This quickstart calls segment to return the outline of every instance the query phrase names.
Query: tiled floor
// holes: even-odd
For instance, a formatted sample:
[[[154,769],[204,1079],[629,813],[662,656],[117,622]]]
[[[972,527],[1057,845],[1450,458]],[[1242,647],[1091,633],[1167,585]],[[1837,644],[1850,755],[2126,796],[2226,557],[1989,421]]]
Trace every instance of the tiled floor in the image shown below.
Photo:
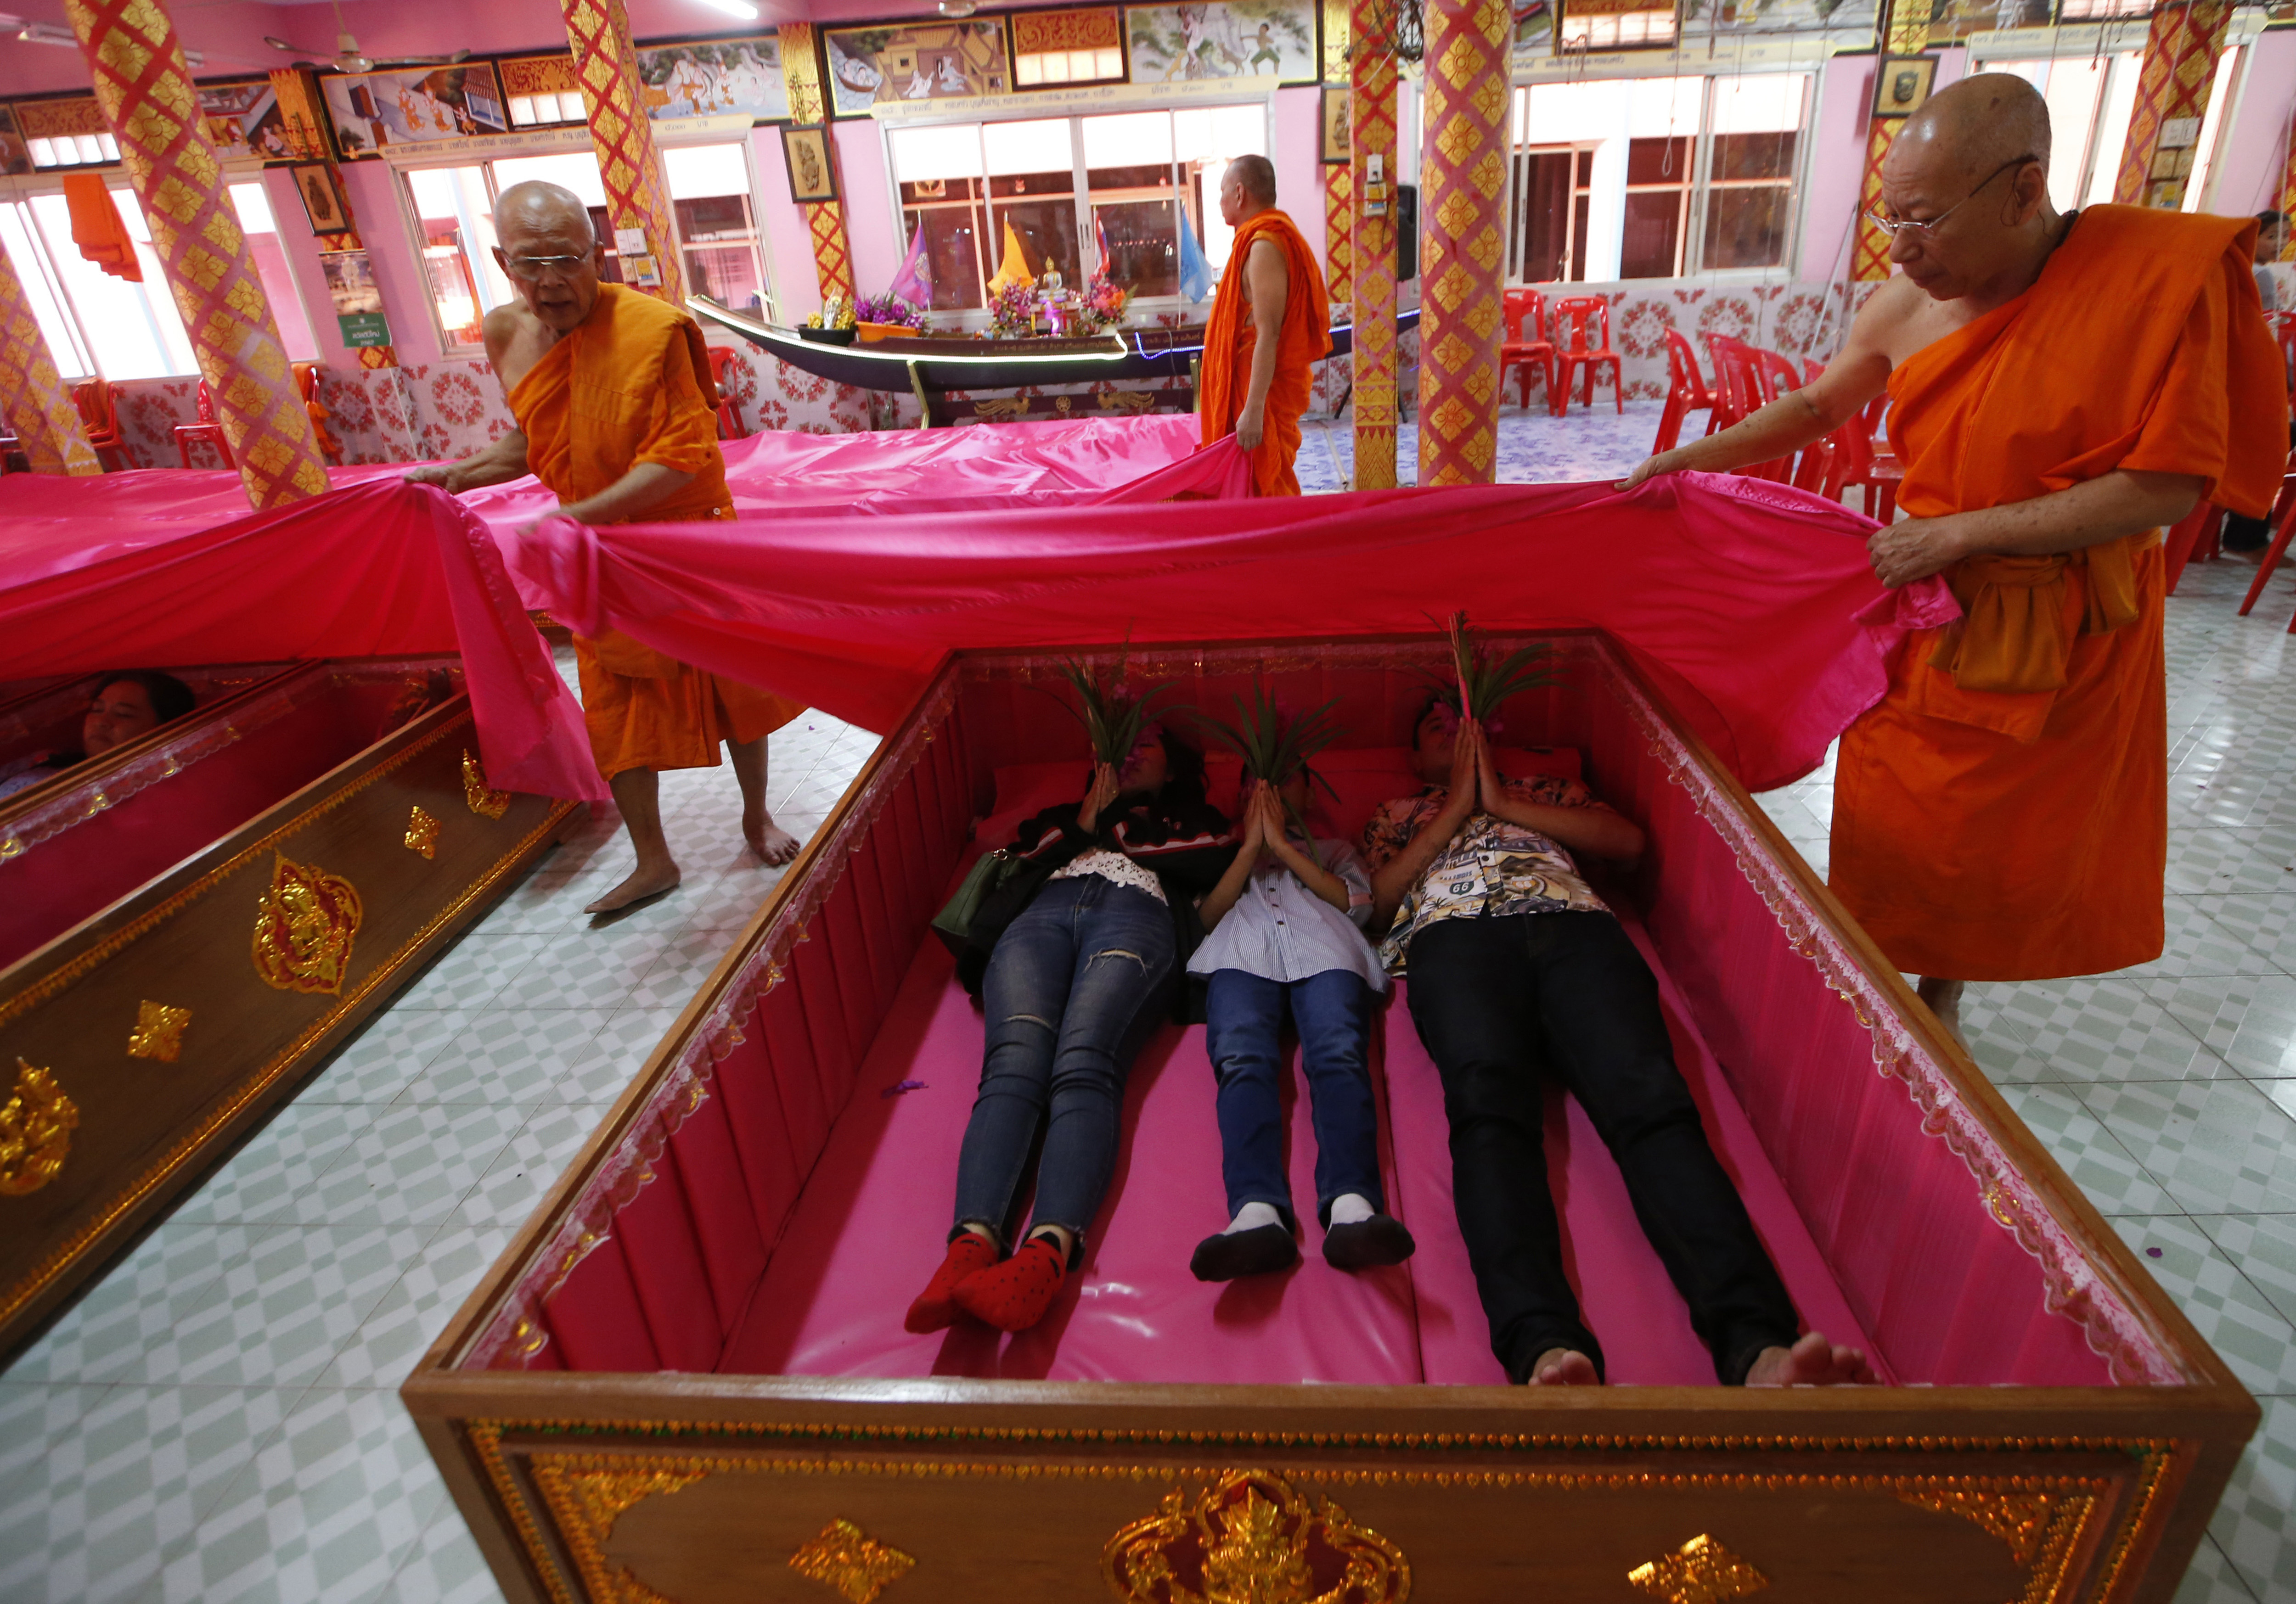
[[[499,1596],[393,1389],[533,1207],[775,880],[741,851],[729,770],[667,777],[667,817],[689,876],[682,894],[606,930],[590,931],[578,909],[627,866],[615,825],[599,822],[557,852],[0,1379],[0,1604],[52,1600],[492,1601]],[[1968,1019],[1979,1059],[2265,1404],[2265,1418],[2179,1598],[2180,1604],[2296,1600],[2296,683],[2287,672],[2294,574],[2246,621],[2232,615],[2252,569],[2230,563],[2193,569],[2169,610],[2172,790],[2169,955],[2120,976],[1973,990]],[[1551,421],[1510,411],[1502,419],[1503,478],[1595,479],[1639,461],[1656,421],[1654,404]],[[873,737],[815,713],[773,739],[773,803],[800,833],[817,823],[871,748]],[[1824,867],[1832,765],[1762,802],[1808,857]],[[1353,446],[1345,421],[1308,429],[1300,476],[1312,490],[1341,487]],[[1398,452],[1407,481],[1414,446],[1407,424]]]

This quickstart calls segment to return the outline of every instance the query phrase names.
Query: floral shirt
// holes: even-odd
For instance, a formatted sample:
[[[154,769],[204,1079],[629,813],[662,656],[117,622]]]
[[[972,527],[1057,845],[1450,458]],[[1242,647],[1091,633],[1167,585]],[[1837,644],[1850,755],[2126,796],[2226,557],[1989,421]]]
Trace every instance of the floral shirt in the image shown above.
[[[1578,875],[1574,861],[1562,846],[1538,832],[1479,811],[1472,814],[1402,900],[1379,953],[1389,973],[1403,974],[1409,941],[1420,929],[1440,920],[1566,912],[1608,912],[1606,906]],[[1383,803],[1365,828],[1363,855],[1374,874],[1395,858],[1444,809],[1448,788],[1430,785],[1416,797]],[[1507,781],[1509,794],[1520,801],[1556,807],[1608,807],[1582,785],[1554,775]]]

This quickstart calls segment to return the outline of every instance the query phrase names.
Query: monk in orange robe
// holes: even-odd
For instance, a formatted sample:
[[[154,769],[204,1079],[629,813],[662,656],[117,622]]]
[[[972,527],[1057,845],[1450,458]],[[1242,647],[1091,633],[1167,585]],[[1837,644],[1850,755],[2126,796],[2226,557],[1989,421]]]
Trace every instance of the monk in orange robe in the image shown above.
[[[1276,209],[1273,163],[1259,155],[1245,155],[1230,162],[1221,183],[1222,218],[1237,231],[1206,330],[1198,402],[1206,446],[1232,433],[1251,458],[1255,495],[1300,495],[1293,466],[1302,438],[1300,421],[1308,405],[1313,364],[1330,350],[1328,304],[1321,268],[1308,243],[1287,215]]]
[[[1843,735],[1837,764],[1831,887],[1956,1034],[1962,984],[2059,978],[2128,968],[2162,952],[2167,786],[2161,532],[2202,500],[2260,515],[2276,493],[2286,456],[2285,396],[2248,264],[2255,222],[2112,205],[2060,216],[2046,194],[2051,135],[2045,102],[2021,78],[1987,73],[1933,95],[1895,141],[1882,168],[1882,216],[1901,274],[1875,291],[1824,378],[1695,446],[1650,459],[1625,484],[1677,468],[1721,470],[1778,457],[1841,425],[1887,386],[1890,438],[1905,465],[1898,504],[1910,517],[1873,535],[1869,555],[1887,586],[1942,573],[1965,614],[1960,623],[1906,638],[1892,663],[1888,693]]]
[[[562,514],[588,524],[731,518],[734,511],[718,443],[717,397],[701,331],[687,315],[659,299],[598,279],[603,251],[578,196],[538,181],[504,190],[496,208],[496,258],[521,293],[521,301],[490,311],[484,324],[489,356],[519,426],[478,456],[409,475],[456,492],[534,473],[559,499]],[[767,735],[803,711],[801,705],[682,664],[616,631],[575,642],[586,721],[596,761],[611,785],[637,856],[634,872],[587,908],[606,913],[669,892],[681,880],[660,822],[658,771],[718,765],[719,742],[727,743],[742,795],[744,839],[769,866],[789,863],[800,843],[775,824],[766,806]]]

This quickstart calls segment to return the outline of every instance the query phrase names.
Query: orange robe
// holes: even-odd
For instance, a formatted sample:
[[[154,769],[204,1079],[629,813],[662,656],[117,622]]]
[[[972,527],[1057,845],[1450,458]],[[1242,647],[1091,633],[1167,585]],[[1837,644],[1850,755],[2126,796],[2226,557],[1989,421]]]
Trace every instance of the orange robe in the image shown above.
[[[2162,950],[2167,790],[2162,554],[2157,529],[2059,556],[1971,558],[1945,571],[1965,620],[1907,638],[1891,667],[1890,690],[1841,739],[1830,852],[1832,888],[1900,970],[1925,976],[1982,982],[2098,974],[2157,958]],[[2259,515],[2269,506],[2286,461],[2286,400],[2249,266],[2254,223],[2118,206],[2084,210],[2028,292],[1916,353],[1891,375],[1890,433],[1906,469],[1898,502],[1914,517],[1936,517],[2043,497],[2119,469],[2196,476],[2215,504]]]
[[[1322,272],[1312,250],[1287,215],[1272,208],[1248,219],[1238,228],[1208,323],[1200,374],[1199,410],[1202,419],[1202,444],[1209,446],[1233,433],[1249,389],[1257,331],[1246,289],[1246,263],[1253,242],[1265,237],[1276,244],[1284,255],[1289,282],[1273,380],[1265,406],[1263,439],[1251,456],[1256,495],[1300,495],[1293,464],[1303,436],[1299,422],[1308,405],[1314,364],[1330,350],[1328,303]]]
[[[640,462],[655,462],[694,475],[691,482],[636,519],[648,523],[728,518],[734,512],[718,441],[717,397],[701,331],[692,320],[655,298],[613,284],[603,284],[590,316],[560,339],[508,396],[510,406],[527,438],[529,466],[563,504],[575,503],[608,488]],[[750,741],[791,721],[803,705],[680,663],[617,632],[575,642],[587,731],[602,773],[717,766],[721,741]]]

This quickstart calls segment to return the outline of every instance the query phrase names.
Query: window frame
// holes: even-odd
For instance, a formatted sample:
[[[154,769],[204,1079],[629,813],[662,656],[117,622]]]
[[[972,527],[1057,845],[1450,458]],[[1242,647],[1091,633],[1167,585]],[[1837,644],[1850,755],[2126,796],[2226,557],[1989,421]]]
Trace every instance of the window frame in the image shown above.
[[[1245,106],[1260,108],[1263,149],[1275,150],[1275,93],[1263,89],[1191,95],[1185,100],[1143,105],[1111,105],[1080,110],[1053,107],[988,119],[953,101],[947,110],[924,109],[893,119],[874,119],[888,206],[906,251],[906,204],[890,135],[890,128],[968,127],[978,129],[1001,122],[1067,121],[1070,127],[1073,200],[1077,208],[1078,254],[1080,274],[1086,283],[1100,267],[1097,236],[1091,225],[1093,200],[1086,172],[1082,121],[1087,117]],[[1126,313],[1152,317],[1201,310],[1206,305],[1177,293],[1168,296],[1134,296]],[[984,307],[935,309],[936,326],[978,331],[989,328],[990,313]],[[985,253],[1002,253],[996,201],[988,195],[985,159],[981,201],[997,252],[985,241],[976,246]],[[983,285],[995,270],[995,261],[985,254],[981,270]],[[1180,162],[1173,162],[1176,190]]]
[[[2075,25],[2099,31],[2099,41],[2095,51],[2037,51],[2030,43],[2021,47],[1971,51],[1969,72],[1974,74],[2036,62],[2047,65],[2091,54],[2104,61],[2105,71],[2083,134],[2083,160],[2067,210],[2101,203],[2093,192],[2099,179],[2103,137],[2123,74],[2135,72],[2138,81],[2129,88],[2131,101],[2141,83],[2145,19],[2141,17],[2087,20]],[[2107,190],[2103,200],[2108,201],[2127,143],[2128,122],[2122,123],[2120,142],[2103,168]],[[2108,34],[2103,30],[2132,26],[2129,35]],[[2194,209],[2193,186],[2187,186],[2186,211]],[[2228,37],[2223,48],[2229,50],[2242,43]],[[2064,130],[2055,129],[2052,134],[2060,140]],[[2219,141],[2229,117],[2218,130]]]

